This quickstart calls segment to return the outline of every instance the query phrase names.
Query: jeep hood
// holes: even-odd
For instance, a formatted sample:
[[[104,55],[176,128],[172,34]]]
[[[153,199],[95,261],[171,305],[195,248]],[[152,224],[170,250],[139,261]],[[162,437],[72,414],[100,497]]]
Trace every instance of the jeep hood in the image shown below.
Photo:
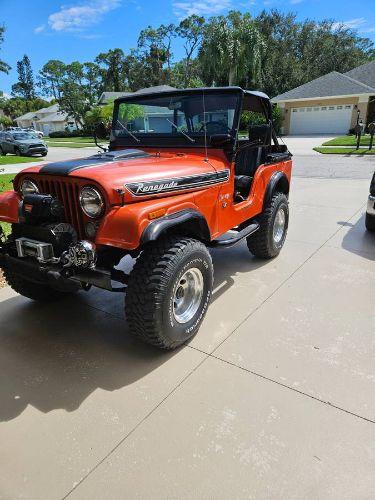
[[[126,188],[130,195],[136,195],[138,183],[143,183],[149,187],[149,196],[159,194],[158,188],[164,184],[169,191],[173,191],[177,180],[196,178],[202,175],[213,176],[228,169],[228,162],[217,154],[206,159],[203,149],[184,152],[164,152],[160,154],[151,154],[147,153],[132,155],[122,159],[107,160],[105,155],[96,155],[92,157],[34,166],[22,171],[19,175],[34,174],[86,179],[103,187],[109,197],[117,190]],[[185,189],[190,188],[185,180]]]

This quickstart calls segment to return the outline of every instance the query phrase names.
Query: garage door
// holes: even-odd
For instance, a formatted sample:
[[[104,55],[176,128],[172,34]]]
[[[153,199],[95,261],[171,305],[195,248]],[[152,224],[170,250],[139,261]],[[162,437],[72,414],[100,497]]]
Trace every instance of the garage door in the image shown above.
[[[350,128],[353,105],[337,105],[335,106],[301,107],[291,109],[291,121],[290,134],[346,134]]]

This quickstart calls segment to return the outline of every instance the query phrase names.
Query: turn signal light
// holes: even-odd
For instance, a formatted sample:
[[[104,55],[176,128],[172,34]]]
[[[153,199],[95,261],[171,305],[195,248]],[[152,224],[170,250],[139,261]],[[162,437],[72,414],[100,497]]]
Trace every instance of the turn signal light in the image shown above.
[[[149,219],[151,220],[156,219],[165,215],[166,211],[166,209],[160,209],[149,213],[148,216]]]

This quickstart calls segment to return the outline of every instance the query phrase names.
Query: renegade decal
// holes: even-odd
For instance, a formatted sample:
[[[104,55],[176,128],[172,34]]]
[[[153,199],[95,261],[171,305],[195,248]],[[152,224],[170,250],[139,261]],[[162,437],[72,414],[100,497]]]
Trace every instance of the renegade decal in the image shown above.
[[[138,182],[125,184],[125,187],[135,196],[146,196],[151,194],[155,194],[194,188],[202,187],[225,182],[229,179],[230,170],[222,170],[217,172],[213,172],[178,178],[163,179],[150,181]]]

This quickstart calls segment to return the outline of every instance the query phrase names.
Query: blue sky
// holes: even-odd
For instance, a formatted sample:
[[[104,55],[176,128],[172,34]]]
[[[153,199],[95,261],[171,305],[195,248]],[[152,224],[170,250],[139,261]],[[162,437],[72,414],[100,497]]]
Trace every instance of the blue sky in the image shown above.
[[[174,22],[193,13],[209,16],[225,13],[231,9],[238,9],[256,15],[260,10],[276,8],[285,12],[292,11],[296,13],[299,19],[309,18],[318,20],[332,18],[358,30],[359,34],[375,40],[375,15],[374,0],[363,0],[359,2],[335,0],[101,0],[0,0],[0,23],[6,26],[5,42],[1,48],[0,57],[13,67],[9,75],[0,74],[0,90],[9,93],[17,78],[16,63],[26,53],[30,57],[34,71],[39,70],[46,61],[53,58],[68,62],[78,60],[83,62],[91,60],[100,52],[106,51],[111,48],[119,47],[126,51],[136,46],[138,32],[149,24],[154,26]],[[174,53],[179,56],[179,46]]]

